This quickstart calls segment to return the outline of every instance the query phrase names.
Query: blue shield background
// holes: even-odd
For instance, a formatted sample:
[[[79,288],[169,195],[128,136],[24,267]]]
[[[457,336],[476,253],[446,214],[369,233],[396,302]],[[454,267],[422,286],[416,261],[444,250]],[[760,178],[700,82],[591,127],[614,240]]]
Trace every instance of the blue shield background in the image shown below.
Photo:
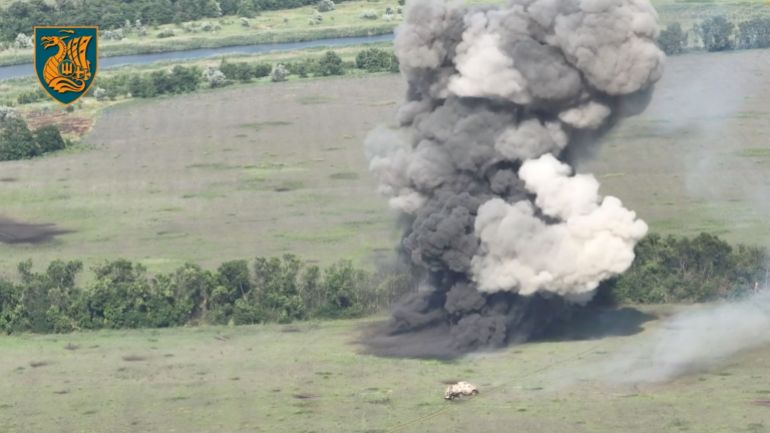
[[[96,77],[98,66],[98,29],[94,27],[62,26],[41,27],[34,27],[34,54],[35,60],[34,64],[37,76],[43,89],[54,99],[64,104],[68,104],[74,102],[87,92]],[[85,81],[85,89],[81,92],[68,92],[60,93],[51,88],[47,85],[43,76],[43,69],[47,60],[58,52],[58,47],[54,47],[44,48],[40,40],[46,36],[64,36],[62,35],[70,36],[64,42],[80,36],[93,36],[86,50],[86,57],[90,62],[91,77]],[[73,30],[75,34],[62,33],[61,30]]]

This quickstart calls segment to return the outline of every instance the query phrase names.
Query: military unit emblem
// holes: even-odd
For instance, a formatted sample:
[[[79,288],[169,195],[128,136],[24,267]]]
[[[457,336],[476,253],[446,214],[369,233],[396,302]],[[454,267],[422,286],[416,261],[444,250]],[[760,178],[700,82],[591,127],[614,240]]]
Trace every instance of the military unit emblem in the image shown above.
[[[34,28],[35,47],[34,52],[36,73],[42,87],[52,98],[64,104],[70,104],[80,98],[89,88],[93,81],[97,71],[98,33],[98,28],[94,26],[39,26]]]

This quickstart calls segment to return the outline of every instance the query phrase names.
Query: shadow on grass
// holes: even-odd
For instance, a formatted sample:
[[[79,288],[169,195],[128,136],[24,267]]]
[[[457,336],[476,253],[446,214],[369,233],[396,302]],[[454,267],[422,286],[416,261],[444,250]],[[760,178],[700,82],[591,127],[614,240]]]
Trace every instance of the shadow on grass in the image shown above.
[[[25,243],[34,244],[42,243],[52,240],[55,236],[63,234],[72,233],[72,231],[58,228],[52,224],[34,224],[19,222],[6,218],[0,216],[0,243],[15,244]]]
[[[617,336],[630,336],[642,332],[644,323],[654,320],[656,316],[628,307],[589,307],[576,310],[568,318],[562,319],[553,324],[534,341],[561,341],[586,340]]]
[[[365,325],[357,342],[363,346],[363,353],[381,357],[433,359],[449,363],[469,353],[499,350],[514,345],[513,343],[499,347],[478,347],[474,352],[456,348],[449,324],[441,316],[424,326],[411,331],[393,332],[393,322],[387,321],[372,323]],[[628,307],[609,307],[589,306],[568,309],[561,317],[553,321],[544,329],[529,330],[530,334],[529,343],[582,340],[589,340],[615,336],[629,336],[642,332],[644,323],[656,319],[656,316]],[[517,335],[514,329],[509,335]]]

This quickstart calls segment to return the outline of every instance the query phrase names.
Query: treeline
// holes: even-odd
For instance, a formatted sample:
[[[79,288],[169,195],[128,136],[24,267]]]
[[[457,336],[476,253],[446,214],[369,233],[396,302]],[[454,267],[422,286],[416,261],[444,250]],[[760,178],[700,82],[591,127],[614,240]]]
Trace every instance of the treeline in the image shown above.
[[[239,15],[243,17],[252,17],[260,11],[294,8],[317,3],[317,0],[58,0],[54,2],[43,0],[17,0],[0,10],[0,41],[12,42],[20,33],[29,34],[33,26],[66,24],[71,25],[97,25],[104,30],[120,28],[127,22],[132,23],[140,22],[145,25],[158,25],[172,23],[179,23],[206,18],[214,18],[226,15]]]
[[[371,273],[355,268],[349,261],[342,261],[325,268],[305,264],[292,254],[277,258],[258,258],[250,263],[244,260],[225,262],[213,272],[189,263],[170,273],[152,275],[141,265],[123,259],[106,262],[93,268],[89,284],[80,285],[76,282],[84,267],[80,261],[53,261],[43,272],[34,272],[31,261],[19,263],[17,280],[0,278],[0,331],[7,333],[30,331],[35,332],[66,332],[83,329],[158,327],[203,324],[248,324],[274,322],[285,323],[298,320],[355,317],[387,308],[393,301],[416,286],[417,280],[405,269],[393,269]],[[699,302],[739,296],[766,286],[767,256],[762,249],[739,245],[734,247],[712,235],[702,234],[694,238],[667,236],[652,234],[636,245],[636,261],[625,274],[604,283],[600,289],[601,298],[619,303]]]
[[[142,265],[125,260],[109,261],[93,269],[93,282],[81,288],[76,279],[83,269],[82,263],[77,261],[53,261],[44,272],[34,272],[31,260],[18,265],[18,282],[0,278],[0,331],[8,333],[28,331],[37,332],[66,332],[83,329],[161,327],[203,323],[216,324],[249,324],[271,322],[285,323],[303,319],[353,317],[378,310],[412,287],[412,280],[406,273],[390,272],[368,273],[356,268],[347,260],[322,269],[314,265],[308,266],[291,254],[278,258],[258,258],[250,264],[243,260],[226,262],[213,272],[189,263],[168,274],[150,275]]]
[[[113,99],[120,96],[128,96],[146,98],[169,94],[175,94],[191,92],[203,87],[213,88],[226,86],[238,82],[247,82],[267,77],[273,82],[286,81],[292,75],[300,78],[343,75],[350,70],[357,69],[368,72],[379,72],[384,71],[397,72],[399,67],[398,61],[392,52],[376,48],[370,48],[360,52],[356,57],[355,62],[345,62],[339,55],[332,51],[325,52],[320,58],[308,58],[274,64],[263,62],[235,62],[224,60],[217,66],[204,69],[194,66],[187,67],[178,65],[169,70],[159,70],[148,73],[124,73],[101,79],[91,95],[100,100],[108,98]]]
[[[63,138],[57,126],[53,125],[45,125],[34,130],[30,130],[25,120],[10,107],[0,107],[0,161],[26,159],[63,149],[69,145],[68,141]]]
[[[710,52],[738,49],[745,49],[766,48],[770,47],[770,18],[753,18],[736,24],[730,21],[724,16],[713,16],[695,25],[689,32],[685,32],[680,23],[673,23],[661,32],[658,39],[658,44],[665,53],[670,55],[679,54],[691,46],[700,47]]]
[[[654,234],[649,235],[636,245],[636,258],[630,269],[622,275],[604,283],[601,289],[602,294],[619,303],[701,302],[722,298],[736,297],[760,288],[767,288],[768,255],[763,249],[741,245],[733,246],[713,235],[702,233],[694,238],[669,236],[665,237]]]

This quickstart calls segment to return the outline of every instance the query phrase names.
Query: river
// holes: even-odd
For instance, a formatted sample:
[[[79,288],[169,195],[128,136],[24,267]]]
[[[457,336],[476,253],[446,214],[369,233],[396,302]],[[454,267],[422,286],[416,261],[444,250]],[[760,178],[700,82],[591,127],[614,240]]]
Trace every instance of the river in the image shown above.
[[[99,69],[106,69],[126,65],[146,64],[163,61],[176,60],[188,60],[212,57],[229,54],[251,54],[297,50],[318,47],[335,47],[392,41],[394,36],[390,33],[376,36],[348,37],[330,38],[299,42],[273,43],[268,43],[211,48],[205,48],[157,53],[128,55],[109,57],[103,57],[99,59]],[[0,66],[0,80],[25,77],[34,75],[34,69],[31,63],[12,65]]]

